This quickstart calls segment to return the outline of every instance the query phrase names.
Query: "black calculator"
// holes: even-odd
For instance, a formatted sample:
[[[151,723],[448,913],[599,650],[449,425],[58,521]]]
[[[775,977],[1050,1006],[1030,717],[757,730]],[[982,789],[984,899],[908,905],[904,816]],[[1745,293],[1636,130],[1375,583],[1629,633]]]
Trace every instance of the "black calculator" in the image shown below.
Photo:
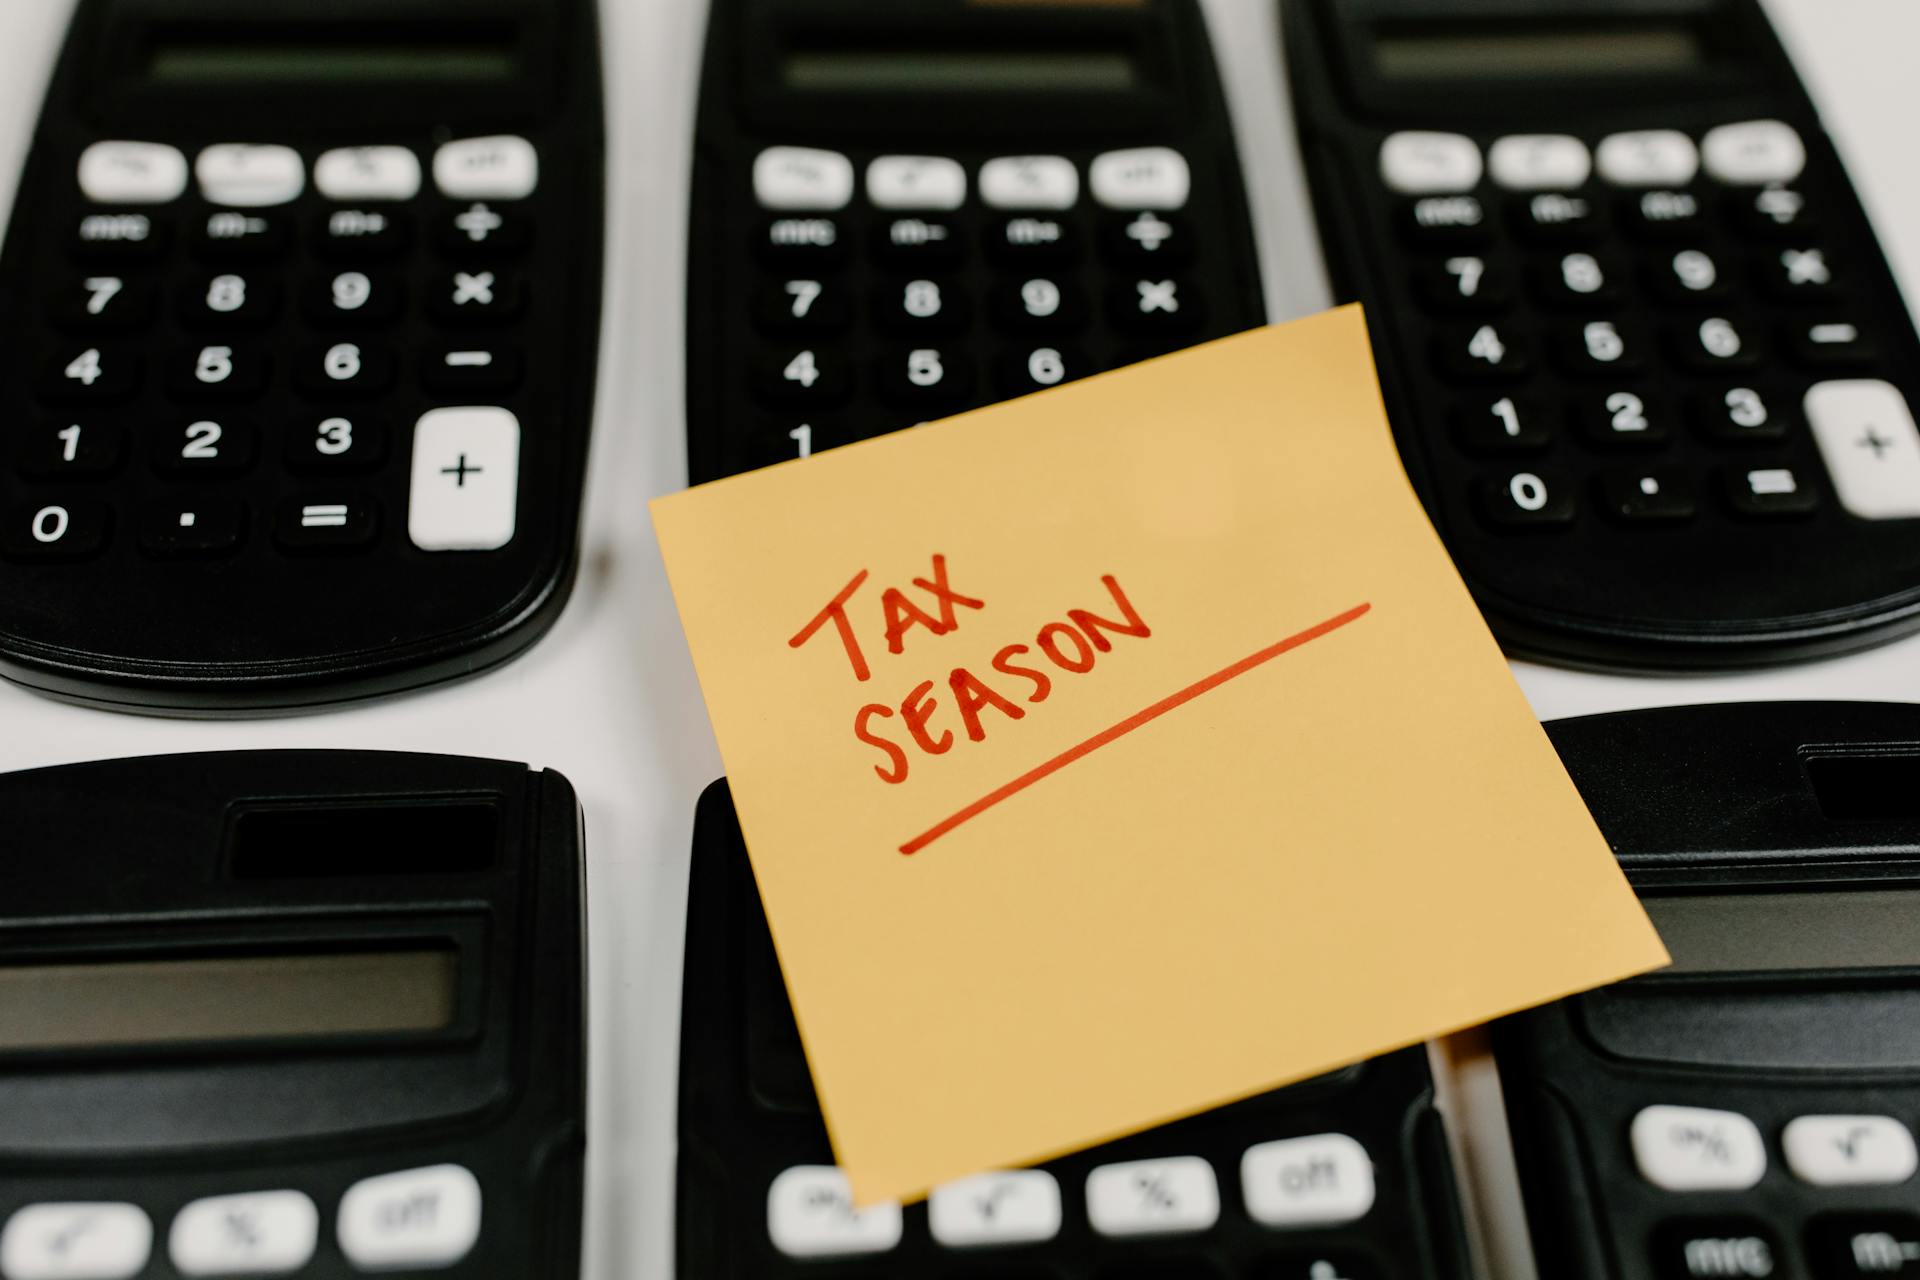
[[[1540,1274],[1567,1280],[1842,1280],[1920,1276],[1920,1187],[1914,1135],[1920,1120],[1920,707],[1887,704],[1783,703],[1659,710],[1561,721],[1546,728],[1674,957],[1673,967],[1497,1023],[1494,1042]]]
[[[1244,191],[1205,23],[1196,0],[970,2],[966,0],[712,0],[696,147],[689,255],[688,449],[691,478],[698,483],[884,433],[1255,326],[1265,318]]]
[[[988,1173],[937,1188],[924,1203],[853,1209],[845,1178],[836,1168],[726,784],[716,782],[701,799],[695,825],[682,1018],[676,1254],[678,1280],[858,1280],[901,1276],[1030,1280],[1463,1280],[1469,1275],[1448,1150],[1424,1047],[1413,1048],[1033,1168]]]
[[[1860,649],[1920,627],[1920,440],[1911,409],[1920,390],[1920,340],[1840,160],[1757,0],[1539,0],[1300,0],[1282,6],[1297,120],[1336,293],[1365,302],[1390,416],[1408,472],[1469,587],[1510,652],[1596,668],[1708,668],[1757,665]]]
[[[513,763],[396,753],[291,751],[148,757],[0,775],[0,818],[9,836],[0,867],[0,1280],[184,1280],[205,1276],[295,1276],[334,1280],[370,1273],[469,1280],[578,1275],[585,1116],[583,860],[579,809],[567,780]]]
[[[595,6],[588,0],[343,0],[320,7],[284,0],[80,0],[32,143],[0,261],[0,411],[0,675],[59,697],[126,709],[222,715],[311,706],[446,681],[505,661],[550,627],[571,588],[595,379],[600,287],[603,147]]]

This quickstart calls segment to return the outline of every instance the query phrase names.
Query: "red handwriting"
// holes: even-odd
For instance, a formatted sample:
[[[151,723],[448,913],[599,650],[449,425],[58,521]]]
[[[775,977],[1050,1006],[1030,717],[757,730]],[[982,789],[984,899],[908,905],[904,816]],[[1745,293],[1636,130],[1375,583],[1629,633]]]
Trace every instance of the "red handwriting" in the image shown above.
[[[938,637],[957,628],[956,606],[977,610],[985,608],[985,601],[961,594],[950,586],[945,556],[937,554],[932,557],[932,579],[913,578],[910,584],[932,595],[935,613],[929,614],[898,587],[889,587],[882,595],[880,603],[888,652],[902,654],[907,631],[919,625]],[[845,607],[869,575],[863,568],[787,643],[793,648],[800,648],[830,619],[834,624],[857,680],[865,682],[872,674]]]
[[[1152,704],[1048,760],[966,806],[898,847],[901,854],[910,856],[952,830],[1062,768],[1209,691],[1288,652],[1354,622],[1371,610],[1365,602],[1253,653]],[[1118,588],[1109,577],[1105,580],[1118,596]]]
[[[874,701],[860,707],[854,715],[854,736],[882,753],[885,762],[874,766],[875,775],[891,785],[905,782],[910,772],[909,744],[925,755],[938,756],[952,750],[958,740],[953,722],[968,741],[978,743],[987,737],[989,712],[1014,722],[1026,717],[1026,706],[1046,702],[1056,685],[1046,666],[1064,674],[1084,674],[1093,670],[1098,656],[1114,650],[1113,636],[1148,638],[1154,633],[1111,574],[1100,578],[1120,617],[1110,618],[1085,609],[1067,609],[1067,622],[1052,621],[1039,628],[1031,645],[1017,642],[1000,648],[990,660],[992,680],[962,666],[951,670],[944,681],[954,714],[937,723],[943,707],[931,678],[917,683],[895,707]],[[941,594],[941,616],[923,623],[943,635],[955,626],[951,605],[981,606],[947,589],[942,558],[935,556],[935,583],[915,579],[915,585]],[[881,731],[894,726],[877,724],[897,717],[906,739]],[[889,612],[889,648],[895,636]],[[1026,656],[1037,650],[1044,663]],[[1009,687],[1001,676],[1021,683]]]

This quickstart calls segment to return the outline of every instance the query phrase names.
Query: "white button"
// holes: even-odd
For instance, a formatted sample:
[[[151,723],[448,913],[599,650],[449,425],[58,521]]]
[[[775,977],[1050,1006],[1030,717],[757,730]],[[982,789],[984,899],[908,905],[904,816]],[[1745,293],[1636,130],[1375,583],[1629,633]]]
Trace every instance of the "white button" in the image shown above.
[[[1185,206],[1190,192],[1191,178],[1188,163],[1179,152],[1162,146],[1106,152],[1094,158],[1089,171],[1090,188],[1096,200],[1108,208],[1130,210],[1176,210]]]
[[[1596,163],[1601,176],[1612,184],[1630,187],[1682,186],[1692,181],[1698,170],[1699,154],[1691,138],[1677,130],[1642,130],[1612,134],[1602,139],[1596,150]]]
[[[1757,185],[1791,181],[1801,173],[1806,158],[1802,139],[1788,124],[1771,120],[1759,120],[1715,127],[1704,136],[1701,147],[1705,167],[1709,175],[1722,182],[1737,185]]]
[[[851,201],[854,188],[854,171],[850,159],[837,152],[808,148],[779,146],[764,149],[756,156],[753,167],[753,184],[756,198],[761,206],[769,209],[827,211],[842,209]]]
[[[178,149],[162,144],[122,141],[100,141],[85,148],[78,165],[78,181],[84,195],[91,201],[102,203],[167,203],[180,197],[186,189],[188,172],[186,159]]]
[[[1787,1123],[1781,1138],[1788,1166],[1802,1181],[1821,1186],[1890,1185],[1905,1182],[1920,1168],[1920,1158],[1911,1132],[1900,1121],[1888,1116],[1822,1116],[1801,1116]]]
[[[507,545],[515,533],[521,428],[512,412],[496,406],[431,409],[418,420],[414,431],[408,533],[415,546],[426,551],[487,551]]]
[[[1265,1143],[1248,1149],[1242,1157],[1241,1175],[1247,1211],[1253,1219],[1268,1227],[1286,1228],[1348,1222],[1364,1216],[1374,1204],[1375,1190],[1372,1161],[1361,1144],[1347,1135],[1331,1133]]]
[[[1039,1169],[984,1174],[936,1187],[929,1200],[929,1223],[934,1240],[948,1247],[1002,1246],[1050,1240],[1059,1233],[1062,1217],[1060,1186],[1052,1175]]]
[[[1818,383],[1807,391],[1804,402],[1805,414],[1844,508],[1863,519],[1920,518],[1920,435],[1902,392],[1881,380],[1844,380]]]
[[[1381,178],[1394,191],[1409,195],[1461,193],[1471,190],[1479,181],[1482,171],[1482,159],[1478,148],[1471,139],[1458,134],[1402,130],[1390,136],[1382,144],[1379,159]]]
[[[1184,1156],[1098,1166],[1087,1177],[1086,1192],[1089,1221],[1097,1233],[1111,1238],[1207,1231],[1217,1222],[1220,1207],[1217,1183],[1212,1166],[1202,1157]]]
[[[1488,153],[1488,167],[1496,183],[1505,188],[1517,190],[1557,190],[1577,187],[1585,183],[1591,171],[1592,161],[1586,146],[1576,138],[1567,135],[1535,134],[1504,136],[1495,141]]]
[[[319,1212],[310,1197],[300,1191],[282,1190],[205,1198],[188,1204],[175,1218],[169,1235],[169,1252],[175,1268],[185,1275],[274,1274],[296,1271],[313,1257],[318,1235]]]
[[[1656,1105],[1642,1109],[1631,1122],[1630,1139],[1639,1171],[1648,1182],[1669,1192],[1716,1189],[1741,1190],[1754,1186],[1765,1172],[1767,1160],[1764,1141],[1757,1127],[1745,1116],[1732,1112],[1694,1107]]]
[[[472,1251],[481,1230],[482,1192],[473,1174],[463,1167],[447,1164],[368,1178],[352,1186],[342,1199],[336,1230],[339,1247],[353,1265],[363,1270],[434,1269],[454,1266]]]
[[[1071,208],[1079,196],[1079,172],[1071,160],[1058,156],[1036,155],[993,158],[983,163],[979,176],[980,195],[985,204],[993,208],[1062,210]]]
[[[525,198],[533,193],[538,183],[538,158],[534,146],[523,137],[507,135],[462,139],[441,145],[435,153],[433,164],[434,181],[442,194],[450,198],[476,200]]]
[[[126,1280],[144,1269],[151,1253],[152,1223],[142,1209],[125,1203],[51,1203],[26,1206],[13,1214],[0,1234],[0,1275],[9,1280]]]
[[[790,1257],[803,1258],[840,1256],[884,1252],[897,1246],[902,1236],[902,1215],[898,1203],[881,1203],[856,1212],[847,1178],[833,1166],[797,1166],[784,1171],[773,1180],[768,1195],[768,1233],[777,1250]]]
[[[290,148],[276,145],[220,144],[203,149],[195,160],[195,175],[203,197],[211,203],[240,207],[263,207],[287,203],[298,197],[305,188],[305,166],[299,154]]]
[[[867,197],[872,204],[881,209],[953,210],[959,208],[966,198],[967,181],[965,170],[957,161],[943,156],[880,156],[869,164],[866,177]]]
[[[361,146],[329,150],[319,157],[314,166],[314,185],[322,195],[335,200],[409,200],[418,194],[422,179],[420,160],[410,148],[398,146]]]

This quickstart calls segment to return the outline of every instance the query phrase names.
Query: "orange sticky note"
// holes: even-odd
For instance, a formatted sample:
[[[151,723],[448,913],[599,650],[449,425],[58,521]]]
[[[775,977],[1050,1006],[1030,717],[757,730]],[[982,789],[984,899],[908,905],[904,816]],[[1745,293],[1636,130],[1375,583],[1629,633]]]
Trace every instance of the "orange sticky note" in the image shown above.
[[[1350,307],[658,500],[653,514],[831,1137],[859,1202],[916,1198],[961,1175],[1044,1160],[1665,963],[1666,956],[1413,496],[1389,438],[1360,310]]]

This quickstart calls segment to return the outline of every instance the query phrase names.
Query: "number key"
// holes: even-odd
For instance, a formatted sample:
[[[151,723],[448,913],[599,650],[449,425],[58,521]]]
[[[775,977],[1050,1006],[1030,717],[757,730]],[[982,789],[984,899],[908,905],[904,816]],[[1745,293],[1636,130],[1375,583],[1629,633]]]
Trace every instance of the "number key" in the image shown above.
[[[1650,288],[1666,302],[1684,305],[1699,305],[1722,301],[1729,291],[1727,273],[1717,258],[1705,250],[1688,247],[1655,256],[1646,264],[1645,273]]]
[[[1463,450],[1478,456],[1536,453],[1545,450],[1552,440],[1544,416],[1534,402],[1501,395],[1495,399],[1470,401],[1456,406],[1450,414],[1454,438]]]
[[[884,397],[894,403],[921,413],[935,407],[950,408],[965,400],[972,391],[972,370],[964,352],[954,348],[919,347],[883,357],[880,366],[880,388]]]
[[[1081,329],[1089,319],[1086,297],[1074,283],[1047,276],[1036,276],[1017,283],[1008,283],[997,288],[992,301],[994,323],[1000,328],[1016,332],[1064,332]]]
[[[125,437],[119,426],[54,420],[33,431],[23,442],[18,456],[21,472],[33,478],[82,477],[106,474],[117,467],[124,451]]]
[[[1790,425],[1787,415],[1760,392],[1751,387],[1737,386],[1698,394],[1690,405],[1692,419],[1697,427],[1711,439],[1725,443],[1768,442],[1784,438]]]
[[[851,323],[852,309],[845,291],[837,284],[819,279],[793,278],[763,287],[756,300],[754,313],[757,326],[766,332],[831,333],[845,329]]]
[[[1669,439],[1665,414],[1639,391],[1617,390],[1585,397],[1575,403],[1575,417],[1585,437],[1597,447],[1605,449],[1627,449],[1657,447]]]
[[[1556,354],[1561,365],[1571,375],[1577,377],[1610,377],[1637,370],[1641,362],[1641,343],[1632,331],[1611,320],[1590,320],[1556,336]]]
[[[1496,527],[1519,530],[1549,528],[1568,524],[1574,519],[1575,510],[1570,488],[1561,476],[1542,472],[1516,471],[1487,478],[1479,485],[1478,502],[1483,516]]]
[[[172,358],[167,380],[169,392],[177,399],[192,401],[231,401],[252,399],[264,392],[269,379],[270,361],[265,352],[255,346],[236,343],[216,343],[180,350]]]
[[[0,525],[0,555],[19,560],[76,559],[98,553],[106,544],[110,521],[109,508],[102,502],[61,500],[13,508],[6,514],[4,525]]]
[[[878,291],[873,304],[877,323],[884,328],[903,335],[952,333],[964,328],[968,320],[969,304],[960,287],[952,282],[929,279],[914,279],[883,284]]]
[[[1526,350],[1496,325],[1490,323],[1446,331],[1437,339],[1436,355],[1442,374],[1455,381],[1511,381],[1526,375],[1530,364]]]
[[[1535,291],[1546,305],[1566,309],[1587,309],[1609,306],[1619,301],[1618,272],[1611,262],[1586,252],[1571,252],[1545,261],[1535,269]]]
[[[394,381],[395,359],[391,351],[383,347],[355,341],[343,341],[327,345],[306,348],[297,356],[294,371],[296,384],[303,393],[316,398],[374,395],[386,390]]]
[[[1512,297],[1511,283],[1505,269],[1500,264],[1490,264],[1482,257],[1471,255],[1456,255],[1416,269],[1414,280],[1416,289],[1423,303],[1432,309],[1447,311],[1497,311],[1509,304]]]
[[[1040,345],[1029,348],[1016,348],[1007,352],[1000,360],[999,384],[1003,393],[1009,397],[1021,395],[1061,384],[1092,372],[1092,366],[1081,349],[1070,346]]]
[[[130,349],[91,346],[83,348],[62,350],[49,361],[41,376],[40,391],[44,399],[65,403],[97,404],[121,400],[132,394],[140,384],[143,366],[141,357]]]
[[[51,317],[55,325],[68,331],[82,333],[123,332],[140,327],[151,319],[154,309],[154,292],[149,285],[112,275],[89,275],[63,288],[52,300]]]
[[[852,389],[851,373],[842,354],[818,348],[781,348],[761,361],[753,376],[753,385],[760,399],[771,405],[801,408],[836,405],[846,400]]]
[[[333,473],[363,471],[376,467],[384,460],[387,444],[387,432],[384,423],[365,414],[328,414],[317,419],[304,419],[290,430],[287,446],[287,461],[290,468],[305,473]]]
[[[1735,321],[1719,314],[1676,326],[1670,335],[1671,344],[1683,365],[1699,371],[1752,366],[1758,359],[1756,343]]]
[[[383,273],[345,270],[327,274],[310,281],[305,290],[305,312],[317,326],[332,329],[362,328],[385,324],[399,314],[403,302],[402,287],[396,279]]]
[[[159,433],[154,442],[153,462],[156,469],[166,474],[182,477],[202,475],[229,475],[245,471],[253,462],[258,432],[250,425],[226,417],[219,420],[202,418],[186,422],[174,431]]]
[[[197,279],[182,292],[179,300],[182,323],[193,329],[222,331],[259,329],[272,319],[279,306],[279,284],[273,280],[234,273],[222,273]]]

